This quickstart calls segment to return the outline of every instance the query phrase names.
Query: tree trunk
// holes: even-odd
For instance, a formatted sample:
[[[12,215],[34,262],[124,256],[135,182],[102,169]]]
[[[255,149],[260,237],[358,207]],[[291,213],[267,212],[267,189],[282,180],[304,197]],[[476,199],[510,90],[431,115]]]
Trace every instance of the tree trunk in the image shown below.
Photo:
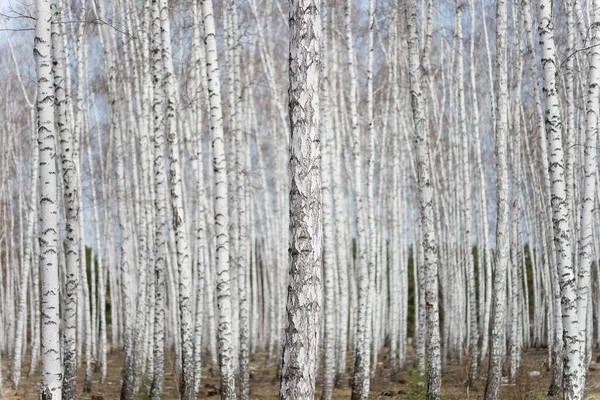
[[[424,98],[421,88],[421,70],[419,52],[416,0],[409,0],[405,11],[408,31],[408,47],[410,90],[413,119],[415,131],[414,138],[415,144],[418,194],[420,219],[420,231],[423,245],[424,261],[421,271],[424,275],[423,284],[426,312],[427,336],[427,374],[428,378],[426,400],[436,400],[441,398],[441,356],[439,322],[439,309],[437,283],[438,252],[434,229],[433,200],[433,185],[431,181],[431,168],[428,147],[428,126],[426,117],[424,113]]]
[[[508,225],[509,220],[508,176],[507,153],[508,121],[508,103],[507,44],[507,5],[506,0],[498,0],[496,4],[496,73],[497,89],[496,96],[497,118],[495,126],[496,136],[496,181],[497,201],[496,252],[494,276],[494,285],[492,305],[491,328],[491,342],[488,373],[485,395],[485,400],[498,400],[500,393],[500,388],[505,351],[504,345],[506,317],[506,277],[508,266],[510,246]]]
[[[319,97],[321,65],[320,51],[321,27],[318,3],[313,0],[290,0],[289,110],[291,131],[290,148],[290,220],[289,281],[286,310],[287,318],[283,351],[283,361],[280,392],[280,399],[305,399],[314,397],[318,359],[322,288],[321,278],[322,238],[320,123]]]
[[[52,13],[50,0],[36,0],[37,18],[34,45],[34,55],[36,67],[37,91],[36,105],[38,112],[37,123],[39,156],[40,212],[40,260],[42,288],[41,306],[42,310],[42,378],[40,391],[42,400],[62,400],[62,377],[60,333],[59,296],[58,255],[60,250],[59,241],[59,211],[57,193],[56,154],[54,116],[54,94],[52,73],[51,34]]]

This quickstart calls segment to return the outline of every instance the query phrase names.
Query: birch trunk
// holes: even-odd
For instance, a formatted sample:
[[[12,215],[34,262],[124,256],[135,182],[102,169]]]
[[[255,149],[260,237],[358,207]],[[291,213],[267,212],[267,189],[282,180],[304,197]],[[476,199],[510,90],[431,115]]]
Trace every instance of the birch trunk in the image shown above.
[[[335,239],[333,233],[334,225],[332,215],[333,209],[331,171],[334,160],[332,151],[333,143],[333,131],[329,90],[329,64],[326,60],[323,65],[320,90],[322,115],[321,130],[321,146],[322,166],[321,179],[323,230],[323,247],[324,313],[324,332],[323,336],[324,344],[323,384],[321,400],[330,400],[332,396],[335,377],[335,361],[336,327],[335,321],[336,315],[335,282],[335,272],[337,268],[335,257]],[[327,45],[329,38],[326,28],[321,43],[321,54],[326,54]],[[324,5],[321,17],[323,26],[327,27],[327,6]]]
[[[586,132],[584,152],[584,177],[581,201],[580,228],[578,248],[579,260],[577,291],[577,308],[578,332],[582,355],[586,353],[584,346],[585,339],[590,328],[587,323],[589,314],[593,311],[588,307],[591,288],[591,262],[593,254],[593,220],[594,198],[596,190],[596,177],[597,163],[596,158],[598,138],[598,115],[600,104],[600,50],[598,46],[600,39],[600,30],[597,25],[600,19],[600,0],[594,0],[592,7],[593,18],[592,31],[592,39],[589,52],[588,89],[586,109]],[[587,366],[581,365],[578,370],[579,376],[580,397],[583,397],[583,391],[585,387]]]
[[[554,37],[553,17],[552,10],[553,5],[551,0],[541,0],[538,9],[538,32],[540,37],[541,59],[541,65],[543,73],[544,92],[546,103],[546,130],[548,138],[548,156],[551,187],[552,221],[554,229],[554,241],[556,249],[558,272],[560,282],[564,351],[563,380],[563,397],[568,400],[581,398],[583,391],[578,378],[580,367],[583,369],[578,332],[576,299],[577,291],[572,255],[569,207],[567,196],[562,132],[563,128],[560,110],[560,104],[556,81],[557,58]]]
[[[491,341],[487,383],[485,393],[485,400],[495,400],[499,398],[502,373],[502,366],[505,353],[504,343],[506,318],[506,284],[510,247],[508,224],[509,224],[508,174],[507,155],[508,117],[507,28],[507,1],[499,0],[496,3],[496,79],[497,83],[496,98],[497,118],[495,126],[496,136],[496,182],[497,204],[496,241],[496,252],[494,278],[494,287],[492,304],[491,331]]]
[[[182,399],[189,400],[195,397],[194,388],[194,366],[192,308],[192,287],[191,264],[188,249],[182,186],[182,169],[179,150],[179,133],[177,129],[178,98],[171,53],[170,23],[167,0],[160,0],[160,26],[165,98],[166,102],[164,123],[169,147],[169,175],[172,223],[175,235],[177,267],[178,275],[178,291],[179,323],[181,346],[181,370],[180,391]]]
[[[477,378],[478,368],[478,349],[479,335],[477,316],[477,303],[475,283],[475,274],[473,257],[472,252],[472,242],[471,193],[471,188],[469,154],[469,141],[467,132],[466,111],[463,76],[464,72],[463,61],[462,22],[464,5],[457,5],[456,24],[457,22],[456,30],[458,50],[458,69],[457,73],[458,77],[459,125],[460,145],[462,149],[462,172],[463,182],[462,217],[464,226],[463,231],[463,243],[466,261],[465,267],[466,272],[468,299],[468,321],[470,321],[468,328],[469,334],[468,352],[469,356],[468,383],[471,387]]]
[[[408,47],[410,90],[413,119],[415,132],[414,136],[417,166],[417,178],[421,233],[424,253],[424,261],[422,269],[424,286],[423,284],[426,312],[427,336],[427,370],[428,378],[426,399],[430,400],[441,399],[441,356],[439,322],[439,309],[437,285],[438,250],[434,230],[433,199],[433,186],[431,180],[431,168],[428,151],[428,127],[424,112],[424,104],[425,100],[421,88],[421,71],[418,40],[417,11],[417,5],[415,0],[407,1],[406,20],[408,31]]]
[[[53,25],[53,61],[54,83],[57,125],[60,136],[63,182],[63,191],[65,211],[66,241],[66,287],[64,303],[64,342],[63,353],[64,357],[63,396],[67,399],[75,398],[76,394],[77,353],[76,348],[78,296],[80,271],[79,226],[79,193],[77,189],[77,170],[74,157],[75,152],[71,121],[67,121],[67,101],[64,72],[65,65],[67,61],[62,38],[62,31],[64,27],[62,20],[62,10],[58,7],[55,12],[56,21]]]
[[[291,133],[290,140],[290,220],[289,281],[286,310],[287,318],[283,351],[283,361],[280,391],[280,399],[305,399],[314,397],[317,372],[322,289],[321,277],[322,239],[321,178],[320,122],[319,97],[321,65],[321,27],[318,3],[313,0],[290,0],[289,93],[289,108]]]
[[[363,162],[361,144],[361,138],[357,105],[358,98],[357,87],[357,73],[351,17],[352,11],[352,0],[347,0],[345,6],[345,21],[346,39],[348,50],[348,66],[350,74],[350,91],[349,95],[352,150],[354,161],[354,189],[356,221],[356,247],[355,266],[357,275],[358,297],[358,305],[356,313],[356,334],[354,346],[354,368],[352,382],[352,400],[365,400],[369,397],[370,377],[370,343],[368,339],[371,328],[368,314],[369,292],[368,250],[364,203],[365,199],[363,187]]]
[[[40,260],[42,288],[41,306],[42,310],[42,377],[40,390],[41,400],[58,400],[62,398],[62,376],[60,334],[59,296],[58,255],[60,250],[59,241],[59,211],[57,195],[56,152],[55,140],[54,111],[55,96],[53,87],[51,41],[51,25],[52,21],[51,0],[36,0],[37,19],[34,46],[34,55],[36,68],[37,90],[36,106],[38,111],[37,122],[39,156],[40,212]]]
[[[221,371],[221,397],[225,400],[235,399],[234,352],[233,354],[234,340],[232,328],[232,313],[230,279],[229,252],[228,213],[227,179],[227,163],[225,155],[221,101],[221,87],[217,52],[216,33],[212,0],[202,0],[202,6],[204,21],[204,29],[207,60],[208,86],[210,109],[210,127],[212,134],[213,162],[215,182],[214,197],[214,210],[216,245],[216,274],[217,298],[219,313],[218,345],[219,359]]]

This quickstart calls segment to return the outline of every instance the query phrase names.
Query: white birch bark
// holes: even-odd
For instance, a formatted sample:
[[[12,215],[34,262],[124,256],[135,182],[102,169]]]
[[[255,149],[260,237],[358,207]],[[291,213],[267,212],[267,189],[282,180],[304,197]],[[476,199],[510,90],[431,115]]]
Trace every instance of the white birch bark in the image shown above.
[[[408,46],[410,89],[413,119],[415,132],[414,136],[417,167],[417,180],[421,231],[424,255],[424,261],[422,269],[424,286],[423,284],[426,311],[427,339],[427,374],[428,378],[426,399],[430,400],[439,399],[441,395],[441,355],[439,325],[439,309],[437,285],[438,250],[434,230],[433,199],[433,186],[431,180],[431,166],[428,151],[428,131],[427,121],[424,114],[424,97],[421,90],[421,72],[418,41],[417,12],[416,1],[412,0],[407,3],[406,20],[408,31]]]
[[[354,41],[352,31],[352,2],[347,0],[345,6],[345,29],[348,54],[348,60],[350,91],[349,95],[350,107],[350,122],[353,160],[354,164],[354,189],[356,220],[356,247],[355,266],[357,275],[358,293],[358,304],[356,318],[356,335],[354,345],[354,368],[352,382],[352,399],[357,400],[364,400],[368,398],[370,383],[370,341],[368,340],[371,327],[368,314],[369,290],[368,252],[367,245],[367,238],[364,203],[365,199],[363,187],[363,164],[360,129],[358,117],[357,101],[358,101],[356,61],[354,47]]]
[[[42,282],[41,312],[42,318],[42,375],[40,391],[42,400],[57,400],[62,398],[62,376],[60,336],[58,256],[60,247],[58,241],[58,223],[59,213],[57,193],[56,154],[54,116],[54,105],[55,101],[52,74],[51,33],[52,12],[50,8],[52,3],[48,0],[36,0],[37,19],[34,46],[34,55],[36,67],[37,91],[36,107],[38,112],[37,123],[39,153],[40,215],[40,278]]]
[[[580,228],[578,248],[579,256],[579,262],[577,274],[577,308],[578,332],[582,355],[587,353],[583,344],[590,329],[587,322],[592,310],[588,307],[591,289],[591,262],[593,254],[593,220],[594,198],[596,190],[596,179],[597,163],[596,158],[598,138],[598,116],[600,104],[600,51],[598,47],[600,39],[600,30],[597,25],[600,18],[600,1],[594,0],[592,7],[593,18],[592,31],[592,38],[589,51],[588,90],[586,108],[586,132],[584,152],[583,190],[581,199]],[[578,370],[579,378],[580,398],[583,397],[583,390],[585,386],[587,367],[582,365]]]
[[[160,400],[163,390],[164,379],[165,317],[166,289],[165,272],[168,254],[166,233],[167,219],[166,201],[167,197],[167,184],[164,167],[164,116],[163,93],[161,86],[163,75],[163,64],[161,50],[162,45],[161,32],[160,7],[159,0],[151,0],[151,44],[153,95],[152,104],[153,126],[153,154],[154,190],[154,229],[154,267],[155,291],[153,345],[153,365],[152,382],[150,392],[150,400]]]
[[[232,329],[232,314],[230,281],[229,250],[227,180],[227,168],[223,132],[223,122],[221,104],[221,88],[217,52],[216,33],[212,0],[202,0],[206,53],[207,59],[208,87],[210,110],[210,127],[212,134],[213,162],[215,183],[214,194],[214,210],[216,245],[216,270],[217,298],[219,313],[218,334],[219,360],[221,371],[221,397],[226,400],[235,399],[234,353],[233,355],[234,339]]]
[[[194,19],[193,36],[194,49],[193,53],[194,61],[194,77],[197,87],[195,93],[196,99],[195,110],[195,148],[190,157],[196,185],[194,195],[194,202],[196,206],[196,219],[195,230],[196,248],[195,252],[196,258],[196,298],[194,350],[195,371],[194,375],[195,383],[194,391],[197,395],[200,388],[200,382],[202,369],[203,335],[205,308],[206,285],[205,270],[209,267],[205,261],[206,255],[206,241],[207,235],[206,224],[205,195],[204,166],[202,125],[203,117],[202,108],[205,104],[207,87],[206,76],[205,51],[201,43],[201,15],[198,3],[194,1],[192,10]]]
[[[60,135],[62,172],[63,176],[63,189],[66,223],[66,287],[64,303],[64,314],[63,323],[64,343],[63,354],[64,358],[63,393],[64,398],[74,398],[76,393],[76,375],[77,371],[76,348],[77,313],[80,270],[79,227],[79,198],[80,194],[77,189],[77,173],[73,135],[71,128],[72,122],[67,120],[67,101],[64,70],[67,61],[62,38],[63,23],[62,18],[62,10],[58,7],[55,11],[56,21],[53,25],[53,64],[55,97],[57,125]]]
[[[582,363],[578,333],[576,299],[577,289],[572,256],[569,205],[567,203],[564,156],[562,133],[563,128],[560,112],[560,104],[556,81],[557,58],[554,37],[553,17],[551,0],[541,0],[538,7],[538,31],[540,39],[541,58],[546,106],[546,130],[548,138],[548,156],[551,187],[552,220],[554,231],[554,240],[556,249],[558,273],[560,282],[564,349],[563,382],[563,395],[565,399],[579,399],[583,390],[578,379],[579,369],[583,368]]]
[[[349,295],[348,269],[351,265],[348,260],[349,248],[345,233],[346,224],[341,162],[343,158],[341,131],[339,123],[335,124],[334,139],[334,146],[332,150],[332,176],[333,207],[335,222],[335,238],[338,282],[339,286],[337,289],[339,301],[339,341],[336,349],[337,355],[337,367],[336,384],[340,385],[346,370],[346,356],[348,344]],[[331,103],[337,105],[335,79],[330,79],[332,90]],[[337,77],[337,58],[331,65],[331,77]],[[331,45],[333,53],[337,56],[337,41],[333,35]],[[336,113],[338,106],[332,112],[331,118],[336,121]]]
[[[490,312],[492,271],[491,264],[493,259],[490,245],[489,232],[489,220],[487,196],[487,186],[485,170],[482,160],[482,153],[480,137],[480,120],[477,88],[476,81],[475,50],[476,34],[477,30],[475,22],[471,24],[470,49],[470,76],[473,117],[473,127],[475,148],[476,166],[477,173],[479,180],[479,199],[483,232],[482,236],[483,256],[479,262],[484,264],[485,274],[480,276],[480,281],[484,281],[486,285],[479,285],[484,288],[484,295],[480,295],[480,307],[484,312],[479,314],[484,317],[480,321],[481,344],[480,361],[482,364],[484,358],[487,354]],[[474,0],[469,0],[469,11],[472,21],[475,21],[476,17],[475,13]]]
[[[181,343],[181,370],[180,391],[182,399],[189,400],[194,397],[194,366],[192,310],[192,290],[191,263],[188,248],[182,187],[183,183],[177,127],[178,98],[171,52],[170,23],[167,0],[160,0],[160,17],[161,47],[163,68],[163,80],[166,104],[164,122],[169,148],[169,175],[172,225],[175,235],[178,281],[179,332]]]
[[[485,393],[485,400],[495,400],[499,398],[502,373],[502,365],[505,352],[504,344],[506,317],[506,285],[510,246],[508,225],[509,220],[508,176],[507,153],[508,121],[507,25],[507,1],[499,0],[496,3],[496,75],[497,87],[496,96],[497,118],[495,126],[496,136],[496,191],[497,201],[496,244],[496,252],[494,276],[494,287],[492,304],[491,329],[491,341],[487,383]]]
[[[367,327],[366,342],[369,347],[370,367],[370,373],[372,378],[377,366],[377,353],[375,332],[376,332],[374,316],[374,312],[377,308],[375,288],[375,282],[377,274],[376,251],[377,253],[376,236],[375,205],[374,195],[375,187],[374,177],[375,171],[375,135],[373,115],[374,115],[373,104],[373,72],[374,42],[375,4],[374,0],[369,0],[368,13],[367,52],[367,66],[366,70],[367,90],[367,122],[368,126],[367,137],[367,172],[366,187],[368,235],[368,274],[369,292],[366,311]]]
[[[321,277],[322,239],[321,178],[320,121],[319,99],[321,64],[321,24],[318,3],[313,0],[290,0],[289,93],[289,108],[291,133],[290,142],[290,219],[289,280],[286,309],[287,319],[283,351],[283,361],[280,391],[280,399],[305,399],[314,397],[317,372],[322,289]]]
[[[462,155],[462,183],[463,193],[462,204],[463,240],[466,262],[465,267],[466,273],[468,300],[468,322],[469,340],[468,344],[469,364],[467,385],[472,386],[477,377],[478,369],[478,350],[479,334],[477,316],[477,300],[476,296],[474,263],[472,253],[471,187],[469,155],[469,141],[467,131],[466,111],[463,76],[464,72],[462,26],[464,4],[458,4],[456,14],[456,37],[458,49],[457,55],[458,67],[457,73],[458,77],[459,127],[460,144]]]
[[[333,209],[331,171],[334,160],[332,151],[333,139],[333,128],[332,123],[329,80],[329,63],[325,60],[323,64],[320,89],[322,118],[321,123],[321,164],[322,168],[321,175],[322,208],[323,228],[323,267],[324,297],[323,310],[324,314],[323,353],[323,386],[321,396],[321,400],[331,400],[335,378],[335,356],[336,332],[335,315],[340,305],[336,308],[335,289],[335,271],[337,267],[335,259],[335,238],[333,232],[334,225],[332,215]],[[329,41],[328,30],[325,28],[321,43],[321,54],[326,54],[327,45]],[[321,17],[321,26],[327,27],[327,6],[323,5]]]

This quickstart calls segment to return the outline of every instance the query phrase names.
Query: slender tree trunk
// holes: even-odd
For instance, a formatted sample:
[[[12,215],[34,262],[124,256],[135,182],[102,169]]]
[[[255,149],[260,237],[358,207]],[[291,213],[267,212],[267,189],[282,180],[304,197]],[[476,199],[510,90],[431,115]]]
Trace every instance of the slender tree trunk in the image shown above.
[[[219,359],[221,371],[221,397],[225,400],[235,399],[234,352],[233,354],[234,340],[232,328],[232,316],[230,278],[229,251],[227,177],[227,164],[225,156],[221,102],[221,88],[217,52],[216,33],[212,0],[202,0],[202,6],[204,21],[204,29],[207,60],[208,86],[210,109],[210,127],[212,134],[213,161],[215,181],[214,199],[214,209],[216,244],[216,273],[217,298],[219,313],[218,345]]]
[[[564,398],[569,400],[581,398],[583,391],[579,379],[579,369],[583,368],[580,350],[581,350],[578,333],[576,298],[577,290],[572,255],[569,207],[567,196],[562,132],[563,128],[560,111],[560,104],[556,81],[557,58],[554,40],[554,34],[552,8],[552,0],[541,0],[538,9],[538,32],[540,37],[541,59],[543,73],[544,91],[546,102],[546,130],[548,138],[548,156],[551,187],[552,220],[554,229],[554,238],[558,263],[558,271],[561,293],[561,304],[563,331],[564,353],[563,380]]]
[[[485,400],[495,400],[499,398],[502,373],[505,351],[504,345],[506,317],[506,277],[508,266],[510,246],[508,225],[509,220],[508,176],[507,153],[508,118],[507,33],[507,0],[497,0],[496,5],[496,73],[497,89],[496,96],[497,118],[495,126],[496,136],[496,181],[497,203],[496,246],[491,325],[491,343],[488,372],[488,380],[486,385]]]
[[[409,0],[405,11],[408,30],[408,48],[410,89],[412,109],[415,132],[414,136],[417,166],[417,177],[421,233],[424,253],[424,262],[422,267],[427,329],[427,374],[428,378],[426,399],[431,400],[441,399],[441,356],[439,322],[439,308],[437,284],[438,250],[434,230],[433,199],[433,186],[431,180],[431,168],[428,151],[428,129],[427,120],[424,114],[424,104],[425,100],[421,88],[421,71],[418,40],[417,13],[417,5],[415,0]]]
[[[150,392],[150,399],[159,400],[162,396],[164,380],[165,318],[166,287],[165,274],[168,254],[166,233],[167,217],[166,203],[167,191],[167,184],[164,167],[164,115],[161,85],[163,74],[163,64],[161,50],[161,28],[159,0],[151,0],[151,44],[153,95],[152,104],[153,126],[153,149],[154,195],[154,267],[155,291],[153,345],[153,365],[152,382]]]
[[[356,333],[354,347],[354,368],[352,382],[352,400],[366,400],[369,394],[370,380],[370,348],[369,333],[371,329],[371,322],[368,318],[369,284],[367,237],[365,215],[365,199],[363,187],[363,162],[361,144],[361,138],[357,105],[358,100],[356,63],[352,30],[352,2],[348,0],[345,5],[345,20],[346,38],[348,50],[348,64],[350,75],[350,115],[352,150],[354,161],[354,188],[356,223],[356,245],[355,266],[357,275],[358,297],[358,305],[356,313]]]
[[[37,19],[34,46],[34,55],[36,67],[37,91],[36,107],[38,111],[37,124],[39,153],[40,215],[40,260],[42,288],[41,306],[42,310],[42,378],[40,391],[42,400],[58,400],[62,398],[62,374],[60,340],[59,289],[60,283],[58,274],[59,234],[59,209],[57,196],[56,151],[55,140],[54,111],[55,96],[53,87],[51,41],[51,28],[52,16],[50,0],[36,0]]]
[[[192,290],[191,261],[189,256],[183,199],[182,183],[182,167],[179,154],[179,134],[177,127],[178,98],[171,52],[170,26],[167,0],[160,0],[160,19],[161,45],[163,69],[163,81],[166,101],[164,122],[169,148],[169,174],[171,209],[171,214],[176,246],[178,280],[179,333],[181,342],[181,368],[180,393],[183,400],[191,400],[194,396],[194,365],[192,307]]]
[[[77,315],[80,269],[79,228],[79,198],[80,194],[77,189],[77,169],[74,157],[75,150],[71,122],[67,120],[68,99],[65,93],[65,88],[64,66],[67,61],[62,38],[62,31],[64,27],[62,20],[62,10],[58,8],[55,11],[56,22],[53,23],[53,61],[54,83],[57,125],[60,135],[63,182],[63,191],[66,221],[66,239],[65,243],[66,253],[66,287],[64,303],[64,325],[63,330],[64,338],[63,347],[64,361],[63,394],[64,399],[71,399],[76,397],[76,376],[77,372],[76,347]]]
[[[457,58],[458,64],[458,81],[459,123],[460,145],[462,149],[462,180],[463,196],[462,203],[463,237],[466,262],[465,266],[466,272],[468,299],[469,340],[468,347],[469,360],[468,385],[472,386],[477,378],[478,368],[478,350],[479,334],[477,316],[477,303],[475,283],[475,272],[472,251],[472,241],[471,192],[470,165],[469,160],[469,141],[467,132],[466,111],[463,76],[464,72],[463,61],[463,41],[462,34],[463,4],[457,6],[456,25],[456,37],[458,48]]]
[[[291,134],[290,141],[290,258],[289,281],[286,310],[287,318],[283,351],[283,361],[280,391],[280,399],[306,399],[314,397],[318,359],[322,288],[321,278],[322,238],[321,175],[320,121],[319,98],[321,66],[321,27],[318,3],[313,0],[290,0],[289,93],[289,106]]]
[[[584,345],[589,328],[587,323],[588,317],[592,312],[588,305],[591,289],[591,263],[593,252],[593,218],[594,198],[596,190],[596,177],[597,163],[596,158],[598,138],[598,115],[600,104],[600,50],[598,46],[600,39],[600,29],[597,25],[600,20],[600,0],[593,0],[592,11],[594,21],[592,25],[592,39],[589,52],[588,89],[586,109],[586,132],[584,152],[584,178],[582,195],[581,199],[580,230],[578,247],[579,257],[579,262],[577,290],[577,309],[578,331],[582,355],[586,353]],[[582,363],[578,369],[579,379],[580,397],[583,397],[583,389],[585,388],[587,363]]]
[[[323,337],[324,343],[323,386],[321,396],[321,400],[330,400],[332,396],[335,377],[335,360],[336,328],[335,324],[336,310],[335,288],[335,272],[337,268],[335,257],[335,238],[333,232],[333,211],[331,170],[333,162],[333,126],[332,122],[329,77],[329,63],[324,61],[323,66],[320,91],[322,116],[321,131],[322,131],[321,140],[322,169],[321,176],[322,205],[323,219],[323,247],[324,313],[324,332]],[[329,39],[326,28],[321,43],[321,54],[326,54],[327,44]],[[321,17],[322,26],[327,26],[327,6],[323,5]]]

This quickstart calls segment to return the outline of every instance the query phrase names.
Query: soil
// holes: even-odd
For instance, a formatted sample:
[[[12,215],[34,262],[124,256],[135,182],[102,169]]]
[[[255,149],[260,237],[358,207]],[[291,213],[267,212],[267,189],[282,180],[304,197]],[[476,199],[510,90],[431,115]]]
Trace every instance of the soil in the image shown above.
[[[532,349],[523,352],[521,372],[513,385],[507,382],[502,384],[501,399],[528,400],[545,400],[552,373],[547,367],[547,349]],[[396,399],[419,400],[425,398],[426,378],[417,371],[408,369],[401,372],[396,382],[390,382],[387,356],[384,352],[380,358],[377,371],[371,382],[371,399]],[[99,373],[94,373],[91,393],[82,393],[84,368],[80,368],[78,383],[79,400],[107,400],[119,398],[121,383],[122,353],[114,352],[108,356],[106,382],[100,384]],[[473,387],[468,389],[465,384],[467,370],[465,365],[460,365],[454,360],[448,367],[442,383],[442,398],[448,400],[483,399],[486,381],[485,368]],[[265,368],[265,354],[257,354],[251,359],[250,372],[250,381],[251,399],[278,399],[278,383],[276,367]],[[20,390],[13,390],[11,383],[7,378],[6,359],[2,359],[3,372],[2,399],[39,399],[39,373],[32,377],[28,377],[28,368],[24,368]],[[219,376],[211,374],[209,368],[204,368],[199,399],[219,398]],[[165,366],[164,399],[178,399],[177,383],[172,354]],[[600,365],[593,361],[587,376],[586,399],[600,399]],[[341,381],[344,387],[335,388],[333,399],[350,399],[349,375]],[[137,397],[142,400],[148,398],[144,390]],[[320,381],[314,398],[320,398]]]

